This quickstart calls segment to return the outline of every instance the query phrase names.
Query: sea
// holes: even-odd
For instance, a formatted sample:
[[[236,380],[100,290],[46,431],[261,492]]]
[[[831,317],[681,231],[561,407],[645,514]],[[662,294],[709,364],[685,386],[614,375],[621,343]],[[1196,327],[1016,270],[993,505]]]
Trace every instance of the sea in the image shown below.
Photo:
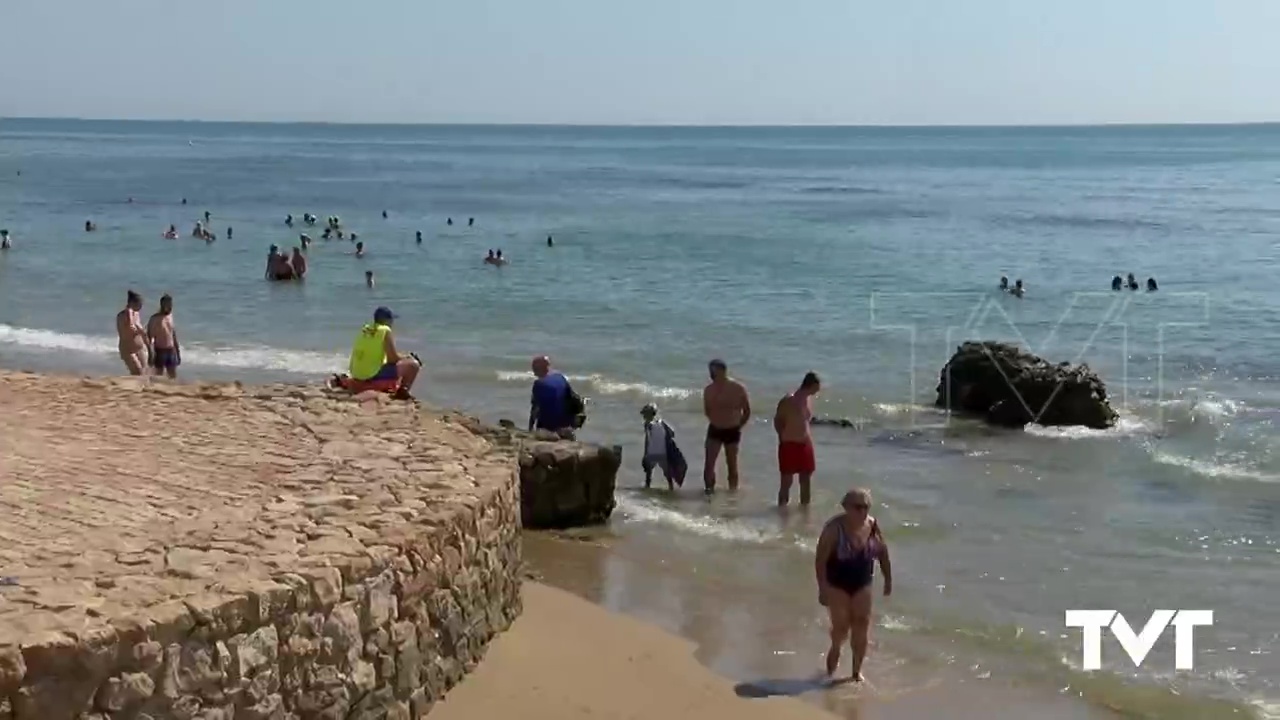
[[[148,314],[164,292],[173,296],[186,380],[316,381],[343,369],[355,333],[381,304],[398,312],[397,341],[427,364],[417,392],[426,402],[493,420],[527,420],[531,356],[547,353],[591,405],[583,439],[623,447],[616,511],[608,528],[563,536],[530,536],[525,552],[545,578],[694,640],[700,660],[734,680],[742,696],[798,695],[847,717],[1280,718],[1280,352],[1280,126],[993,128],[368,126],[2,119],[0,123],[0,224],[14,240],[0,255],[0,367],[118,375],[112,320],[130,288],[142,293]],[[969,338],[1013,341],[1053,362],[1085,362],[1102,376],[1120,419],[1112,430],[1044,427],[1002,431],[934,408],[939,371],[958,345]],[[813,543],[844,491],[868,487],[893,554],[894,595],[880,598],[866,684],[821,688],[812,681],[828,642],[813,578]],[[778,511],[773,407],[811,369],[824,379],[815,412],[848,425],[815,427],[819,468],[812,508]],[[1064,624],[1069,609],[1117,609],[1138,630],[1155,610],[1213,610],[1214,625],[1194,630],[1194,668],[1176,670],[1171,627],[1139,667],[1103,632],[1101,671],[1082,669],[1082,631]],[[703,496],[701,390],[716,356],[750,389],[754,414],[742,442],[742,489]],[[674,493],[642,488],[640,407],[656,402],[692,463],[688,484]],[[263,281],[268,246],[296,246],[301,231],[315,238],[304,283]],[[303,213],[337,217],[368,251],[302,226]],[[1113,275],[1157,279],[1158,292],[1110,290]],[[999,292],[1000,276],[1025,282],[1024,298]],[[190,237],[207,210],[216,243]],[[501,268],[481,262],[491,248],[511,261]]]

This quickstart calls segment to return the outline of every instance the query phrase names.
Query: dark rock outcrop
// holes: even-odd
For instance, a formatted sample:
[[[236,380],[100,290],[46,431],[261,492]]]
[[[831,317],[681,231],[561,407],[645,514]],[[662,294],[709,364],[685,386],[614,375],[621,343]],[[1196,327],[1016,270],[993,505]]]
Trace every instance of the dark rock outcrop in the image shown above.
[[[1108,402],[1105,384],[1087,365],[1053,364],[1012,344],[984,341],[967,342],[960,346],[941,371],[935,404],[948,410],[976,415],[997,426],[1019,428],[1031,423],[1047,426],[1083,426],[1096,429],[1111,428],[1119,417]]]
[[[519,454],[521,506],[523,527],[534,529],[556,529],[601,524],[607,521],[615,506],[614,493],[617,472],[621,464],[622,451],[620,446],[606,447],[571,441],[534,441],[522,443]]]

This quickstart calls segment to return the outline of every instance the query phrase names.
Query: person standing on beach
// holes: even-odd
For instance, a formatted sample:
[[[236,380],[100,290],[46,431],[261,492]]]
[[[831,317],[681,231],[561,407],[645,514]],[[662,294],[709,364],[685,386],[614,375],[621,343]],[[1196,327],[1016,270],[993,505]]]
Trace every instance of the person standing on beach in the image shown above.
[[[131,375],[142,375],[148,364],[148,341],[147,332],[141,322],[139,314],[143,305],[142,296],[130,289],[127,293],[126,307],[117,313],[116,320],[119,354]]]
[[[148,323],[147,332],[151,345],[151,365],[157,375],[164,374],[171,379],[176,379],[176,369],[180,363],[179,346],[173,316],[172,299],[170,295],[166,294],[159,299],[159,311],[151,316]]]
[[[816,469],[815,453],[810,430],[813,397],[819,393],[821,388],[820,380],[816,373],[808,371],[797,390],[783,397],[778,403],[774,419],[774,425],[779,441],[777,454],[780,477],[778,504],[782,508],[788,505],[790,490],[795,478],[799,476],[800,496],[800,506],[809,506],[811,494],[811,478]]]
[[[829,649],[826,655],[826,671],[829,677],[838,669],[842,644],[848,637],[853,655],[852,681],[864,680],[861,670],[867,655],[871,622],[874,569],[878,561],[883,577],[883,593],[885,597],[891,596],[893,580],[888,548],[877,522],[870,514],[871,496],[868,490],[856,489],[847,492],[841,502],[844,512],[827,522],[819,538],[815,554],[815,569],[820,604],[828,609],[831,624]]]
[[[744,385],[728,376],[726,362],[720,359],[713,359],[708,364],[711,381],[703,390],[704,414],[708,421],[705,444],[704,480],[706,494],[713,494],[716,483],[715,471],[721,448],[724,447],[729,489],[734,492],[739,486],[738,453],[743,429],[750,420],[751,412],[748,392]]]
[[[535,376],[531,392],[531,409],[528,428],[530,432],[536,429],[549,431],[565,439],[574,439],[575,418],[571,410],[571,398],[575,396],[567,378],[561,373],[552,369],[549,358],[545,355],[532,358],[531,369]]]

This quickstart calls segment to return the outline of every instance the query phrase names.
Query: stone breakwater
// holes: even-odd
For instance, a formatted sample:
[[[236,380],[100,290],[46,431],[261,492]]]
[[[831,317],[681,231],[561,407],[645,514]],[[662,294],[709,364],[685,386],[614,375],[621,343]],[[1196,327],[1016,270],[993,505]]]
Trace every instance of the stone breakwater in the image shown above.
[[[0,373],[0,637],[0,720],[116,719],[335,720],[420,718],[478,661],[491,637],[507,627],[520,611],[519,505],[515,457],[457,422],[402,403],[336,397],[313,388],[151,385],[139,380],[92,380]]]

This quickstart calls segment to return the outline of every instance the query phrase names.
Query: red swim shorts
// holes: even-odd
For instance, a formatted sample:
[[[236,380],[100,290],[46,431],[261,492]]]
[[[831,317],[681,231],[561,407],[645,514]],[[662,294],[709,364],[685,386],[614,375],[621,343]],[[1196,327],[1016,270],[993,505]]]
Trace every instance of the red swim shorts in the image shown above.
[[[816,460],[813,445],[809,442],[780,442],[778,448],[778,462],[780,474],[785,475],[792,475],[799,474],[803,475],[815,473],[816,468]]]

